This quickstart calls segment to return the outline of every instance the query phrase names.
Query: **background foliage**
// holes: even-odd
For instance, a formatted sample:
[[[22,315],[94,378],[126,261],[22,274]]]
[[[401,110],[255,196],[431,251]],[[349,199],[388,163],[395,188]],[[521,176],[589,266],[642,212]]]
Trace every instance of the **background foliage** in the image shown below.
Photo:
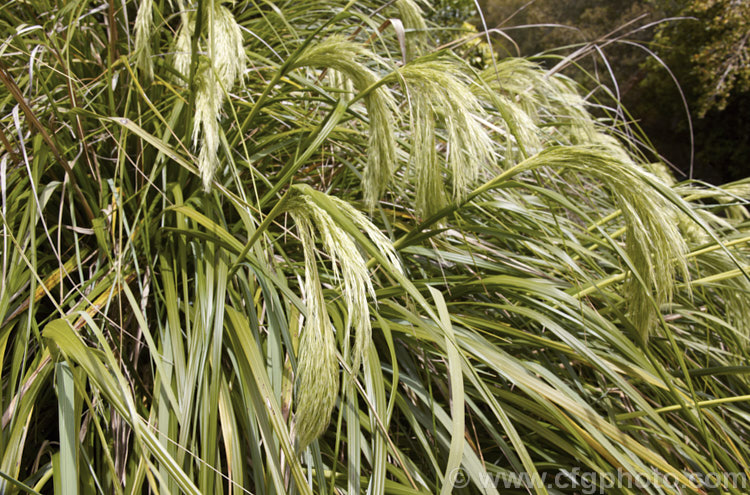
[[[496,36],[495,40],[507,53],[514,54],[518,51],[526,56],[544,53],[558,55],[577,54],[576,62],[595,75],[593,80],[584,76],[576,69],[570,74],[593,92],[600,81],[626,106],[631,116],[645,131],[660,154],[687,177],[692,170],[692,177],[715,184],[741,179],[748,175],[747,156],[750,150],[744,117],[747,113],[750,67],[748,63],[749,2],[726,0],[647,0],[631,2],[614,2],[594,0],[567,0],[563,2],[540,0],[533,2],[488,0],[481,3],[489,27],[500,26],[511,35],[514,43]],[[474,10],[474,23],[480,21]]]

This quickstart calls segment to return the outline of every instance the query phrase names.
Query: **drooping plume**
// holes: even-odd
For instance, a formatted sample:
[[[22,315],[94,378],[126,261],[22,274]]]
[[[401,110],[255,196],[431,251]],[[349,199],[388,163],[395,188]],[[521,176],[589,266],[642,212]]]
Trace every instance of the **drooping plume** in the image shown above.
[[[320,239],[324,251],[330,259],[333,281],[340,285],[340,293],[344,299],[347,312],[347,319],[343,330],[344,355],[349,355],[352,372],[356,375],[371,341],[371,325],[368,298],[376,299],[366,262],[352,236],[343,229],[326,209],[319,205],[323,203],[350,219],[353,225],[365,233],[396,269],[400,271],[400,264],[392,244],[364,215],[346,202],[313,190],[306,186],[296,186],[287,208],[297,227],[305,258],[304,298],[307,306],[307,315],[300,340],[295,423],[299,450],[303,449],[323,432],[328,424],[339,389],[338,366],[336,358],[336,341],[323,294],[323,288],[317,266],[315,240]],[[354,343],[350,346],[350,329],[354,329]]]
[[[194,14],[184,15],[174,43],[174,67],[188,81],[193,77],[195,112],[192,137],[194,146],[199,149],[198,156],[198,166],[202,179],[204,190],[208,191],[220,164],[218,153],[220,141],[220,132],[219,119],[225,96],[242,77],[247,64],[241,29],[231,12],[217,0],[212,0],[204,7],[207,20],[203,32],[196,32]],[[191,74],[193,36],[200,36],[196,74]]]
[[[599,138],[596,123],[587,110],[585,102],[576,89],[573,81],[560,74],[551,74],[547,71],[541,70],[540,66],[523,58],[505,58],[480,73],[480,79],[484,84],[475,88],[482,90],[490,89],[499,99],[494,102],[509,126],[516,126],[520,134],[516,137],[525,138],[521,145],[534,148],[540,136],[552,144],[572,144],[589,143]],[[544,126],[547,132],[533,136],[533,128],[529,125]],[[528,155],[534,154],[529,150]]]
[[[686,259],[687,245],[674,220],[682,200],[657,178],[633,163],[619,147],[613,142],[610,146],[560,146],[548,148],[519,164],[515,170],[516,173],[545,166],[561,170],[565,169],[600,180],[613,196],[625,219],[626,243],[625,250],[632,268],[626,283],[628,298],[628,316],[639,333],[641,341],[645,344],[656,322],[656,318],[661,306],[671,302],[678,274],[686,282],[690,280]],[[609,140],[603,135],[600,140],[605,143]]]
[[[400,18],[406,31],[406,60],[409,61],[416,57],[421,56],[427,44],[427,27],[424,19],[422,10],[414,0],[397,0],[395,4],[399,11]]]
[[[151,44],[150,39],[153,27],[153,0],[142,0],[138,8],[135,21],[135,50],[136,64],[145,75],[148,80],[153,80],[153,66]]]
[[[369,120],[370,131],[368,145],[368,159],[364,174],[364,192],[366,205],[372,209],[385,191],[395,170],[396,164],[396,141],[394,133],[394,120],[393,116],[396,106],[392,95],[387,89],[381,86],[369,92],[364,98]],[[307,48],[294,63],[292,68],[307,67],[318,67],[334,69],[350,79],[357,91],[361,92],[378,82],[378,76],[363,63],[367,60],[376,60],[376,56],[362,45],[348,40],[341,36],[333,36]]]
[[[475,182],[483,166],[491,162],[493,155],[493,144],[488,133],[479,120],[483,112],[478,100],[470,88],[470,82],[453,61],[432,58],[408,64],[389,77],[394,82],[403,82],[411,104],[411,149],[410,165],[417,180],[417,208],[421,215],[428,215],[443,206],[446,196],[443,189],[443,172],[435,152],[437,129],[437,124],[441,124],[446,145],[446,161],[452,182],[452,198],[459,202]]]

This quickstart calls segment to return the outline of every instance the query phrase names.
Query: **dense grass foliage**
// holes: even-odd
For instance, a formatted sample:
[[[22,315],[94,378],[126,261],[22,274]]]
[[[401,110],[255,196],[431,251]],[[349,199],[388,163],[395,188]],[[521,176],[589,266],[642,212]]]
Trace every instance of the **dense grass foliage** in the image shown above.
[[[616,116],[595,120],[571,81],[517,58],[493,60],[480,72],[434,42],[433,29],[423,16],[431,7],[409,0],[391,2],[281,1],[274,3],[166,0],[114,2],[8,0],[0,12],[0,188],[2,195],[0,310],[0,490],[4,493],[371,493],[580,493],[583,488],[618,493],[709,493],[711,488],[690,482],[706,473],[750,474],[750,391],[748,353],[750,332],[749,183],[714,188],[674,182],[664,165],[645,163],[637,149],[645,138]],[[616,472],[655,479],[642,487],[606,486],[607,477]],[[498,476],[524,475],[515,489],[506,489]],[[727,493],[746,493],[729,478],[720,489]]]

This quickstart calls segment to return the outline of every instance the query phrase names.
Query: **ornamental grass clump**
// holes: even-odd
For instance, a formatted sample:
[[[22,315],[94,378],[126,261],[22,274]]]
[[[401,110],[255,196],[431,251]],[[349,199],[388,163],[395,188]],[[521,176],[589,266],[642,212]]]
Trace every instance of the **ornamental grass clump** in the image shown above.
[[[750,462],[750,326],[750,232],[747,181],[720,187],[674,178],[643,144],[649,142],[632,123],[592,116],[590,102],[567,77],[520,58],[462,60],[450,51],[468,38],[437,48],[429,33],[453,34],[428,18],[437,6],[423,0],[224,2],[209,0],[91,2],[41,1],[3,3],[0,21],[0,493],[349,494],[504,493],[498,478],[522,480],[517,491],[544,495],[576,488],[547,486],[550,479],[601,480],[598,489],[630,493],[603,483],[611,474],[675,482],[637,488],[652,495],[704,494],[709,490],[690,481],[714,473],[745,473]],[[717,480],[716,492],[740,495],[748,491],[727,479]],[[597,105],[597,116],[622,111]]]

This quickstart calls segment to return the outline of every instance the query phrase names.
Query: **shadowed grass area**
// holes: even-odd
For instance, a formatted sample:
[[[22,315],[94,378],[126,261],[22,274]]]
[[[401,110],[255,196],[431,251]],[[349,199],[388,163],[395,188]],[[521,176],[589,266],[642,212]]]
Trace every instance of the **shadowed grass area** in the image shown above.
[[[572,82],[522,59],[500,59],[479,73],[449,51],[434,49],[426,2],[239,2],[153,0],[100,3],[6,1],[0,13],[0,190],[2,197],[0,308],[0,493],[247,493],[258,494],[573,493],[595,488],[614,493],[710,493],[710,488],[691,483],[708,473],[736,473],[723,481],[722,492],[741,494],[748,467],[750,295],[748,183],[718,187],[675,182],[663,165],[644,163],[633,141],[639,130],[593,117]],[[604,486],[610,474],[655,479],[645,487]],[[568,487],[550,485],[563,472]]]

